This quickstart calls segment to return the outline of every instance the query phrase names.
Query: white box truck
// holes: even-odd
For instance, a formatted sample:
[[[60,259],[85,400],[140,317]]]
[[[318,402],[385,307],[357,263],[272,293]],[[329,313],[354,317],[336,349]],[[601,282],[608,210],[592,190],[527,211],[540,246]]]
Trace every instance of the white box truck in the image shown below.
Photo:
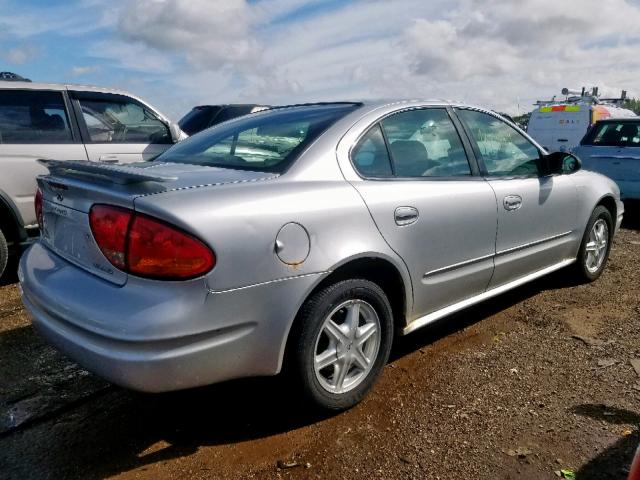
[[[561,92],[567,97],[561,101],[538,101],[530,117],[527,129],[527,133],[550,152],[557,151],[569,151],[578,145],[591,125],[601,119],[637,117],[634,112],[621,107],[626,97],[625,90],[619,99],[601,99],[598,95],[598,89],[595,87],[587,94],[584,88],[580,91],[573,91],[565,88]]]

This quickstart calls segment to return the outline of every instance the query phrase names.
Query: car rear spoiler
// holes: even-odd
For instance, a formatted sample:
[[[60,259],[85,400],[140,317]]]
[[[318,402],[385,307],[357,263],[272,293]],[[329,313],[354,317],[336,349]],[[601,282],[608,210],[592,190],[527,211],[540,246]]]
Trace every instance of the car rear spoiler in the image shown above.
[[[51,174],[73,175],[99,177],[114,183],[121,184],[127,184],[149,182],[167,182],[177,180],[177,177],[157,174],[147,172],[152,165],[151,163],[147,166],[132,166],[116,164],[109,164],[87,161],[65,161],[45,159],[38,159],[38,162],[45,166]]]

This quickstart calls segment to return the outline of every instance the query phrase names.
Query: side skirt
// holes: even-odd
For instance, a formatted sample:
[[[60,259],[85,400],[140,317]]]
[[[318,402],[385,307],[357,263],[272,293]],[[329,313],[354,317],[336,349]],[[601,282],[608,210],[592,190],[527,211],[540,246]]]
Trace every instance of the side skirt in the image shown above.
[[[437,320],[493,297],[498,295],[553,272],[561,269],[575,262],[575,258],[564,260],[558,263],[537,271],[508,283],[486,291],[480,294],[461,301],[416,319],[407,325],[402,331],[403,336],[408,334]]]

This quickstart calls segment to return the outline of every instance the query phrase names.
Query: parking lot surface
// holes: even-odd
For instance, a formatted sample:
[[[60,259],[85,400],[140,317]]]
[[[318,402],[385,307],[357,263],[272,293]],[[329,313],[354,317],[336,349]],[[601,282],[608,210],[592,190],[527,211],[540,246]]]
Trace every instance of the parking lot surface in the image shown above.
[[[592,285],[574,285],[561,271],[396,341],[391,360],[371,394],[357,408],[326,418],[311,413],[294,399],[284,378],[247,379],[190,391],[158,395],[136,394],[111,385],[82,370],[39,338],[22,307],[14,277],[0,287],[0,478],[17,479],[177,478],[406,479],[553,479],[570,469],[578,479],[623,479],[640,438],[640,365],[632,361],[640,356],[640,233],[638,212],[633,212],[616,239],[609,264],[602,277]]]

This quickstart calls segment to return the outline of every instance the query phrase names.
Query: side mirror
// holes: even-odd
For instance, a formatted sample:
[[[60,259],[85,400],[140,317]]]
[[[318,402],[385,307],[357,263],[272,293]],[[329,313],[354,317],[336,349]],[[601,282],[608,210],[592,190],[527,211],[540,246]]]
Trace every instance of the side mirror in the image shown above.
[[[572,154],[567,152],[554,152],[541,157],[541,164],[544,175],[565,174],[573,173],[581,168],[581,162],[579,158]]]

